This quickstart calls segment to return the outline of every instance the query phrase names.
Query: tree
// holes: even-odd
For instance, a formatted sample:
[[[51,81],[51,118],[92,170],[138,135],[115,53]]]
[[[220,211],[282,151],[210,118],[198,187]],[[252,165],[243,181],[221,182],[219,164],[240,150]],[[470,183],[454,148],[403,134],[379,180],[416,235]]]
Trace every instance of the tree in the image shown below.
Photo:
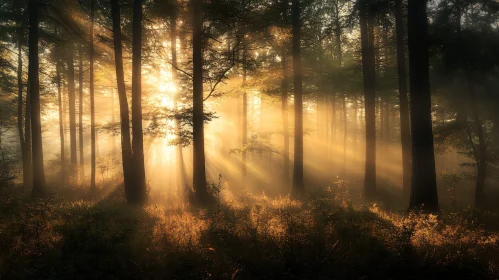
[[[196,197],[201,202],[205,202],[208,198],[206,179],[205,161],[204,140],[204,123],[203,100],[203,70],[202,47],[202,35],[203,17],[202,4],[201,0],[191,0],[192,18],[192,25],[193,33],[192,37],[193,57],[193,131],[193,185]]]
[[[31,107],[31,121],[33,172],[33,182],[32,197],[43,197],[45,193],[45,177],[43,157],[41,127],[40,104],[39,81],[39,76],[38,72],[39,68],[38,43],[39,35],[39,0],[29,0],[28,8],[29,16],[29,38],[28,42],[29,50],[29,62],[28,71],[29,91]]]
[[[409,197],[411,180],[411,147],[410,130],[409,107],[407,93],[406,61],[405,50],[405,45],[404,41],[405,37],[402,7],[402,0],[395,0],[395,10],[396,32],[397,65],[398,75],[399,106],[400,116],[400,130],[402,150],[403,193],[404,197]]]
[[[95,0],[91,0],[90,15],[90,25],[89,48],[90,73],[89,82],[89,86],[91,123],[91,189],[94,190],[96,189],[96,184],[95,180],[96,172],[96,140],[95,117],[95,113],[94,78],[94,31],[95,9]],[[113,113],[113,119],[114,117],[114,110]],[[114,105],[114,98],[113,103]]]
[[[144,162],[143,141],[142,118],[142,102],[141,81],[142,45],[142,33],[141,29],[142,19],[142,0],[134,0],[133,5],[132,58],[132,132],[133,136],[132,145],[132,165],[134,169],[133,174],[133,190],[130,203],[144,203],[146,199],[146,192],[145,171]]]
[[[365,167],[364,190],[365,194],[369,196],[373,195],[376,190],[376,117],[375,102],[376,98],[375,93],[375,79],[376,73],[375,68],[374,45],[374,14],[372,0],[359,0],[359,14],[361,39],[362,61],[364,88],[365,117],[366,127],[366,154]]]
[[[111,13],[113,25],[113,40],[115,59],[115,66],[120,108],[120,119],[122,158],[122,164],[124,180],[125,192],[126,197],[129,202],[133,201],[133,179],[132,172],[133,172],[131,159],[132,151],[130,136],[130,124],[128,102],[127,100],[123,66],[122,46],[121,21],[119,0],[111,0]]]
[[[67,46],[67,69],[68,89],[69,111],[70,140],[70,156],[71,168],[70,175],[72,183],[76,183],[77,157],[77,148],[76,125],[76,98],[75,93],[74,70],[74,45],[72,41],[70,41]]]
[[[303,92],[302,85],[301,42],[301,28],[300,5],[300,0],[292,0],[292,28],[293,40],[292,38],[293,62],[294,90],[295,118],[295,130],[294,157],[293,180],[292,196],[299,197],[304,193],[303,164],[303,105],[302,96]]]
[[[412,185],[409,209],[416,209],[420,207],[426,211],[439,211],[437,191],[433,140],[431,108],[431,99],[429,75],[429,56],[428,33],[428,25],[426,1],[416,0],[409,0],[408,5],[408,24],[410,83],[410,88],[411,100],[410,105],[411,111],[412,161],[413,165],[412,172]]]
[[[18,130],[21,147],[21,153],[23,168],[23,184],[25,188],[31,187],[32,180],[31,147],[30,148],[31,142],[30,138],[31,134],[29,130],[30,126],[29,109],[29,99],[26,94],[26,115],[23,114],[23,91],[24,87],[23,76],[23,54],[22,49],[24,42],[25,28],[24,30],[23,16],[20,5],[20,1],[14,1],[16,17],[17,30],[18,34],[17,41],[17,75],[18,97],[17,117],[18,125]],[[23,121],[25,124],[23,127]]]
[[[79,70],[78,68],[79,76],[79,103],[78,101],[79,107],[79,126],[78,124],[79,132],[78,134],[79,138],[79,156],[80,158],[78,172],[79,170],[79,180],[80,184],[83,184],[84,174],[84,156],[83,125],[83,47],[80,43],[79,48]]]

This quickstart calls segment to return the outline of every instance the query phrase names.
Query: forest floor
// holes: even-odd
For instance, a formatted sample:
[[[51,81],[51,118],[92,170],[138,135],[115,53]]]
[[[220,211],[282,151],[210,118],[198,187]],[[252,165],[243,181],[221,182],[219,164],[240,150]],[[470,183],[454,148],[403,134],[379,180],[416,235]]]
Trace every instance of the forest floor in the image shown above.
[[[499,279],[499,220],[497,214],[477,211],[470,208],[433,215],[399,213],[388,210],[380,204],[367,203],[363,206],[352,206],[348,188],[340,186],[327,190],[310,190],[308,197],[300,202],[245,193],[235,194],[225,190],[220,191],[213,206],[203,209],[177,202],[173,198],[155,201],[144,207],[129,206],[122,201],[121,187],[115,185],[114,190],[92,195],[85,189],[75,189],[70,192],[53,190],[47,199],[32,201],[17,187],[4,188],[0,195],[0,279],[436,279]]]

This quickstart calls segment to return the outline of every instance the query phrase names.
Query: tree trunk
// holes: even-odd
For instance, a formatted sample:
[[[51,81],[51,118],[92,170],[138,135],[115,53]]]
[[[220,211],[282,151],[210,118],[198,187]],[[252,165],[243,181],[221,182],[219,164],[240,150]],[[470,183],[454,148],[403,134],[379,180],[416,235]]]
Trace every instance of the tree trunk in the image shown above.
[[[30,188],[32,180],[31,163],[31,149],[27,146],[27,142],[25,138],[29,138],[29,132],[27,137],[25,136],[23,124],[24,117],[23,112],[23,73],[22,48],[24,37],[24,25],[23,27],[21,8],[20,10],[19,1],[14,0],[14,3],[16,12],[18,29],[18,40],[17,44],[18,52],[17,78],[18,88],[18,97],[17,120],[19,137],[21,150],[21,154],[23,167],[23,185],[25,189]],[[30,120],[26,118],[26,126]],[[28,103],[28,98],[26,98],[26,103]]]
[[[121,130],[122,161],[124,181],[125,193],[128,202],[133,200],[132,193],[133,184],[132,179],[133,179],[132,172],[134,171],[131,164],[131,154],[130,127],[129,112],[124,76],[122,53],[122,41],[120,11],[119,0],[111,0],[111,10],[113,25],[113,34],[114,48],[116,71],[116,75],[120,108]]]
[[[410,104],[412,141],[413,146],[412,151],[413,166],[412,185],[412,189],[409,209],[415,209],[421,207],[427,211],[438,211],[439,208],[438,203],[433,138],[431,108],[431,98],[429,76],[429,58],[428,35],[428,26],[426,8],[426,1],[416,0],[409,0],[408,15],[409,52],[410,72],[410,84],[411,100]]]
[[[371,6],[371,0],[360,0],[360,9],[359,7],[360,19],[361,42],[362,48],[362,61],[363,71],[365,108],[366,146],[365,174],[364,185],[364,193],[368,196],[372,196],[376,190],[376,120],[375,107],[376,103],[375,90],[375,69],[374,46],[374,15]]]
[[[177,14],[175,13],[172,17],[170,23],[170,38],[171,46],[172,66],[173,66],[172,73],[172,80],[175,85],[177,92],[175,92],[174,103],[174,107],[176,111],[178,108],[178,102],[180,94],[178,91],[178,82],[177,77],[176,68],[178,68],[177,55]],[[180,141],[176,146],[176,156],[177,186],[179,187],[178,191],[179,195],[182,193],[184,184],[187,182],[186,175],[184,171],[184,167],[182,143]],[[182,130],[180,121],[177,117],[175,120],[175,125],[178,136]]]
[[[133,19],[132,42],[132,133],[133,137],[132,144],[132,165],[134,169],[134,194],[130,202],[140,204],[145,202],[147,194],[146,193],[145,170],[144,162],[143,141],[142,116],[141,83],[142,42],[142,32],[141,28],[142,18],[142,0],[134,0],[133,5]]]
[[[84,184],[84,162],[83,129],[83,47],[80,43],[79,50],[79,156],[80,158],[78,172],[79,170],[79,180],[80,184]]]
[[[478,152],[476,156],[477,162],[477,176],[475,190],[475,206],[480,208],[485,206],[486,202],[486,197],[484,191],[485,183],[487,175],[487,167],[488,163],[487,148],[486,144],[485,139],[482,122],[479,115],[479,111],[474,88],[474,83],[472,75],[470,72],[472,70],[467,70],[467,80],[469,89],[470,103],[471,107],[471,111],[473,118],[473,123],[474,129],[479,141]]]
[[[70,173],[71,183],[74,184],[78,181],[76,180],[77,160],[77,149],[76,126],[76,108],[74,74],[74,46],[72,42],[70,42],[67,48],[67,62],[68,72],[67,76],[68,82],[69,109],[70,135],[70,147],[71,165],[71,169]]]
[[[95,6],[95,0],[91,0],[90,18],[91,20],[89,44],[89,60],[90,64],[89,83],[90,107],[91,121],[91,174],[90,178],[91,184],[91,189],[94,190],[96,189],[96,140],[95,117],[95,108],[94,85],[94,28]],[[114,123],[114,93],[113,98],[112,102],[113,106],[112,114],[113,122]],[[113,142],[114,144],[114,137]]]
[[[204,122],[203,99],[203,75],[202,40],[202,29],[203,21],[202,0],[191,0],[191,4],[193,11],[192,23],[193,33],[192,37],[193,43],[193,185],[197,200],[202,203],[207,202],[208,196],[206,180],[205,160],[204,141]]]
[[[62,102],[63,104],[62,97],[62,87],[61,72],[62,64],[59,58],[56,63],[56,74],[57,86],[58,100],[59,122],[60,151],[61,177],[61,187],[64,187],[66,178],[65,169],[65,145],[64,130],[63,117]]]
[[[300,4],[300,0],[292,0],[292,16],[293,64],[294,86],[295,119],[294,167],[293,172],[293,188],[291,193],[294,197],[298,197],[302,196],[304,192],[303,163],[303,114],[302,91],[302,74],[301,51],[301,27]]]
[[[244,42],[243,47],[243,60],[242,64],[243,70],[243,79],[242,83],[243,93],[243,108],[242,143],[243,148],[242,155],[242,183],[243,187],[246,187],[247,173],[247,157],[246,146],[248,143],[248,98],[247,93],[245,88],[246,84],[247,66],[247,46]]]
[[[396,37],[397,59],[398,81],[399,99],[400,121],[400,127],[402,151],[403,173],[403,194],[404,198],[409,197],[410,189],[412,168],[411,157],[411,141],[410,130],[409,107],[407,91],[406,63],[404,37],[404,26],[402,10],[402,0],[395,0]]]
[[[31,123],[33,169],[33,182],[32,197],[41,197],[45,195],[45,180],[43,156],[42,142],[40,104],[39,83],[39,62],[38,47],[39,31],[38,27],[39,23],[39,13],[38,15],[39,4],[39,0],[29,0],[28,8],[29,14],[29,64],[28,69],[29,91],[31,107]]]
[[[289,182],[289,167],[290,163],[289,154],[289,128],[288,105],[289,80],[288,73],[287,56],[284,48],[282,52],[282,57],[281,61],[283,74],[281,90],[281,95],[283,126],[283,145],[284,149],[283,154],[283,186],[287,189]]]

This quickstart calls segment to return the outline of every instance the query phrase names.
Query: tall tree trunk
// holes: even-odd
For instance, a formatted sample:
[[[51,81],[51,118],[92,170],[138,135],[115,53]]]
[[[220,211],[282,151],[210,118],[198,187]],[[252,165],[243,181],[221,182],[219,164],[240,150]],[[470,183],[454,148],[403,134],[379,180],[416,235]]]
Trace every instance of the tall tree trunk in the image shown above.
[[[205,202],[208,198],[206,179],[205,160],[204,137],[204,122],[203,99],[203,75],[202,40],[202,29],[203,21],[202,0],[191,0],[191,6],[193,10],[192,23],[193,33],[192,37],[193,43],[193,184],[196,197],[199,202]]]
[[[177,15],[176,13],[171,17],[170,24],[170,39],[171,47],[172,65],[174,69],[172,69],[172,80],[177,90],[174,97],[174,107],[176,111],[178,108],[178,103],[180,95],[178,91],[178,82],[176,68],[178,68],[177,55]],[[176,158],[177,184],[179,188],[177,193],[182,194],[183,186],[187,183],[186,175],[184,171],[184,167],[182,143],[179,141],[176,146]],[[178,136],[182,130],[180,121],[177,117],[175,120],[175,125]]]
[[[412,171],[411,154],[411,141],[410,130],[409,107],[407,91],[406,60],[404,38],[404,26],[402,8],[402,0],[395,0],[396,37],[397,59],[398,84],[399,96],[400,124],[401,142],[402,148],[403,182],[403,194],[404,198],[409,197],[410,193],[411,175]]]
[[[246,146],[248,143],[248,99],[247,92],[245,88],[246,84],[247,72],[247,49],[246,51],[247,46],[244,40],[243,47],[243,59],[242,57],[243,77],[242,85],[243,91],[243,107],[242,142],[243,149],[242,154],[242,184],[244,188],[246,186],[247,174],[247,157]]]
[[[29,0],[28,8],[29,14],[29,64],[28,69],[29,91],[31,107],[31,123],[33,169],[33,182],[32,197],[41,197],[45,195],[45,180],[43,156],[42,142],[40,104],[39,83],[39,62],[38,47],[39,31],[38,27],[39,23],[39,13],[38,15],[39,4],[39,0]]]
[[[303,154],[303,112],[302,89],[302,74],[301,51],[301,31],[300,0],[292,0],[292,9],[293,59],[294,91],[295,115],[295,129],[294,158],[293,181],[292,195],[295,197],[299,197],[304,193]]]
[[[146,200],[146,195],[145,168],[144,163],[143,140],[142,117],[141,82],[142,42],[142,32],[141,28],[142,18],[142,0],[134,0],[133,5],[132,56],[132,133],[133,137],[132,144],[132,165],[134,169],[134,195],[131,202],[134,203],[144,203]]]
[[[61,179],[61,187],[64,187],[65,183],[66,176],[65,171],[65,146],[63,115],[62,104],[63,103],[62,98],[62,85],[61,72],[62,64],[59,58],[56,63],[56,73],[57,87],[58,101],[59,123],[60,150]]]
[[[113,35],[117,85],[120,108],[121,130],[122,162],[124,179],[125,193],[128,202],[129,201],[133,200],[132,193],[133,184],[132,180],[133,178],[132,173],[134,170],[131,164],[131,155],[132,153],[130,137],[130,126],[129,111],[124,76],[122,52],[122,41],[120,11],[119,0],[111,0],[111,10],[113,25]]]
[[[68,82],[69,109],[70,135],[70,146],[71,168],[70,176],[71,178],[71,183],[75,184],[77,182],[76,178],[77,176],[76,172],[77,168],[77,148],[76,125],[76,101],[75,94],[74,71],[74,46],[72,42],[70,42],[67,48],[67,62],[68,72],[67,76]]]
[[[283,129],[283,148],[284,146],[283,157],[284,160],[283,165],[283,185],[286,189],[289,184],[289,167],[290,163],[289,154],[289,146],[290,142],[289,137],[289,128],[288,105],[288,95],[289,89],[287,57],[285,49],[283,49],[282,53],[282,57],[281,61],[283,74],[281,90],[281,103],[282,107]]]
[[[475,207],[484,207],[486,203],[486,196],[484,192],[485,184],[487,173],[488,158],[487,153],[487,147],[486,145],[482,122],[479,115],[479,111],[474,88],[474,80],[470,70],[468,70],[467,77],[469,92],[471,109],[471,113],[473,118],[473,123],[474,129],[479,141],[478,152],[476,156],[477,162],[477,176],[475,190]]]
[[[18,0],[14,0],[14,5],[16,14],[18,29],[18,38],[17,45],[18,51],[17,55],[18,60],[17,71],[18,97],[17,120],[19,138],[20,142],[22,162],[23,166],[23,185],[25,189],[30,188],[32,180],[31,153],[30,154],[31,149],[28,147],[25,137],[27,138],[30,136],[25,136],[23,122],[24,118],[23,111],[23,90],[24,86],[23,79],[23,71],[22,48],[24,37],[24,24],[22,21],[22,14],[20,6]],[[26,118],[26,126],[30,120]],[[26,98],[26,103],[28,103],[28,98]]]
[[[91,180],[91,189],[94,190],[96,189],[96,140],[95,117],[95,108],[94,85],[94,28],[95,6],[95,0],[91,0],[91,4],[90,15],[91,20],[89,44],[89,59],[90,63],[89,84],[90,106],[91,122]],[[112,103],[113,105],[112,116],[113,122],[114,124],[114,93]],[[114,143],[114,137],[113,140]]]
[[[338,80],[340,84],[342,80],[342,60],[343,56],[342,51],[342,44],[341,40],[342,30],[340,19],[338,4],[339,3],[335,2],[336,6],[335,11],[336,11],[335,20],[335,33],[336,51],[338,74]],[[346,95],[343,91],[343,89],[340,85],[340,89],[342,96],[342,108],[343,114],[342,118],[343,124],[343,159],[341,172],[341,176],[344,178],[346,174],[346,162],[347,140],[347,132],[348,134],[347,125],[347,116],[346,99]]]
[[[375,90],[375,69],[374,46],[374,29],[373,31],[374,17],[371,5],[371,0],[360,0],[359,4],[361,40],[362,52],[363,79],[364,81],[364,100],[365,106],[366,148],[364,192],[367,196],[372,196],[376,190],[376,120],[375,107],[376,103]]]
[[[79,170],[79,180],[80,184],[84,184],[84,162],[83,129],[83,47],[80,43],[79,48],[79,104],[79,156],[80,158],[78,172]]]
[[[421,207],[427,211],[438,211],[439,208],[438,203],[433,138],[431,108],[431,99],[429,74],[428,21],[427,23],[426,1],[416,0],[409,0],[408,5],[408,25],[409,47],[411,108],[412,156],[413,162],[412,189],[409,209],[415,209]]]

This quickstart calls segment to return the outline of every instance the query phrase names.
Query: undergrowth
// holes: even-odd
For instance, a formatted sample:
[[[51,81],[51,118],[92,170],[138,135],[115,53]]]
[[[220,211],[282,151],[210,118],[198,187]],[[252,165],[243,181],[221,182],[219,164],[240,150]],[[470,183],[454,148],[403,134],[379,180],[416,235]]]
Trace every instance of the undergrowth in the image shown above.
[[[497,218],[495,214],[466,209],[437,216],[420,213],[393,213],[374,203],[359,207],[352,206],[348,187],[344,181],[326,190],[310,190],[308,198],[296,202],[286,197],[275,198],[247,193],[234,193],[219,184],[212,185],[216,202],[206,209],[171,201],[139,208],[126,205],[119,198],[122,194],[118,191],[109,193],[108,197],[79,200],[55,193],[49,198],[35,202],[27,200],[19,193],[11,192],[0,197],[0,278],[5,279],[432,279],[436,278],[473,279],[495,279],[499,278]]]

